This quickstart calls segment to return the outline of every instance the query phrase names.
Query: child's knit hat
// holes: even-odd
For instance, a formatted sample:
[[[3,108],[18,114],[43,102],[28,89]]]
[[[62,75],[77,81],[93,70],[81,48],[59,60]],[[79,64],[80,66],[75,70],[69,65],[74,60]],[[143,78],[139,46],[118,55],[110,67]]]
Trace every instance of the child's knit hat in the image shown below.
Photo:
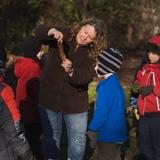
[[[100,52],[100,54],[98,56],[98,62],[97,73],[101,76],[105,75],[107,73],[114,73],[118,72],[122,64],[123,56],[122,50],[121,52],[120,50],[113,48],[108,48]]]
[[[147,50],[147,51],[151,51],[156,54],[160,55],[160,35],[158,35],[151,37],[148,41],[148,42],[145,47]]]
[[[29,36],[31,37],[26,38],[22,44],[22,50],[23,56],[28,58],[37,59],[37,54],[40,50],[41,48],[41,43],[33,36]]]

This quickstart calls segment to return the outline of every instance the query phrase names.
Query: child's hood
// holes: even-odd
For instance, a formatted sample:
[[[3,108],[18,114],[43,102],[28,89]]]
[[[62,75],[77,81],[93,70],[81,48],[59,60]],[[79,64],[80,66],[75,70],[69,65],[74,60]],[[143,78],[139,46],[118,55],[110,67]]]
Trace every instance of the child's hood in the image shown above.
[[[25,76],[26,74],[26,77],[33,68],[33,64],[34,66],[38,64],[32,59],[30,58],[17,58],[15,64],[14,73],[16,77],[17,77]]]

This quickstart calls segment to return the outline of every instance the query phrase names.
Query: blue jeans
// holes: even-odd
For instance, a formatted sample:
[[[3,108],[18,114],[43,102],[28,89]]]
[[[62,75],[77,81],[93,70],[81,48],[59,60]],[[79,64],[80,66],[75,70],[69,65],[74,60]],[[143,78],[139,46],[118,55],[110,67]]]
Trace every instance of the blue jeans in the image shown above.
[[[40,111],[40,115],[42,123],[43,136],[43,140],[44,154],[46,159],[52,159],[56,160],[60,159],[60,141],[62,130],[62,118],[63,116],[66,125],[68,138],[68,159],[71,160],[81,160],[83,159],[86,143],[86,132],[87,128],[88,112],[81,113],[75,114],[67,114],[63,115],[61,112],[54,112],[41,106],[39,107]]]

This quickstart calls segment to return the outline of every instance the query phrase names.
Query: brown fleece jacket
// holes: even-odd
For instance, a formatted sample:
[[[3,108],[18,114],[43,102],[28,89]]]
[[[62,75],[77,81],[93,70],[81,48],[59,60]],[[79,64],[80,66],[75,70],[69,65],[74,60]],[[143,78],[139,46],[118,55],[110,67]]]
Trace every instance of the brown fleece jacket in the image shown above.
[[[63,48],[67,58],[71,60],[73,64],[73,68],[74,70],[73,75],[71,78],[66,75],[62,66],[61,65],[62,61],[61,61],[57,47],[57,41],[52,37],[48,37],[47,33],[51,27],[45,25],[41,25],[36,28],[36,37],[44,44],[49,44],[49,50],[47,54],[44,66],[42,70],[42,74],[40,80],[40,95],[39,100],[41,105],[51,110],[55,111],[59,111],[65,114],[80,113],[87,111],[89,106],[88,101],[88,85],[92,80],[95,73],[94,72],[95,61],[89,57],[90,46],[81,46],[76,49],[75,40],[71,36],[69,29],[61,28],[56,28],[64,34]]]

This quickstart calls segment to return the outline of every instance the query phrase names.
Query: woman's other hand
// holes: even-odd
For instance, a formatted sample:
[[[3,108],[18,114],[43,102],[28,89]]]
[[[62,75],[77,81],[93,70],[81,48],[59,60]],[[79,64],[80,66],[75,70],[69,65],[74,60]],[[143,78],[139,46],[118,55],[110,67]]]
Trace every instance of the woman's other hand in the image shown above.
[[[63,67],[66,73],[70,76],[72,76],[73,72],[72,63],[69,59],[65,58],[67,59],[63,60],[62,64],[61,64]]]

